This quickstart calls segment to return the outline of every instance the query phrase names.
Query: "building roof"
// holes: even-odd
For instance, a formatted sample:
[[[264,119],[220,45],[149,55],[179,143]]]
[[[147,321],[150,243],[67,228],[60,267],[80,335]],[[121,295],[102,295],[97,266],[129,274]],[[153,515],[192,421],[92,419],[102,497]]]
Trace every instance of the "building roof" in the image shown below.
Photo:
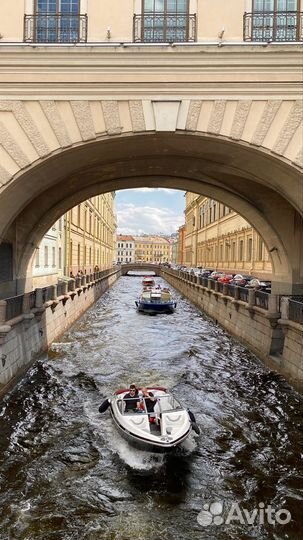
[[[135,238],[129,235],[121,235],[117,234],[116,239],[118,241],[125,241],[123,242],[131,241],[135,241]]]

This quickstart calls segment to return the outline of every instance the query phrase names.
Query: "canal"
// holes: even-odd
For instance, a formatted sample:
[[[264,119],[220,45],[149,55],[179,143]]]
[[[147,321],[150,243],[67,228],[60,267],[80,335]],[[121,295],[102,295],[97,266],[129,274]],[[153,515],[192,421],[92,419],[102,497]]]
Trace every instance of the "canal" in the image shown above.
[[[141,277],[122,277],[51,349],[48,354],[39,359],[16,389],[0,404],[0,540],[176,540],[303,539],[302,511],[303,487],[302,452],[303,400],[279,375],[270,371],[246,349],[176,292],[177,308],[175,314],[151,316],[137,313],[134,303],[141,286]],[[116,432],[108,411],[100,415],[98,405],[116,388],[128,386],[132,381],[140,385],[163,385],[172,390],[195,414],[201,429],[201,435],[192,434],[182,447],[168,455],[151,454],[133,449]]]

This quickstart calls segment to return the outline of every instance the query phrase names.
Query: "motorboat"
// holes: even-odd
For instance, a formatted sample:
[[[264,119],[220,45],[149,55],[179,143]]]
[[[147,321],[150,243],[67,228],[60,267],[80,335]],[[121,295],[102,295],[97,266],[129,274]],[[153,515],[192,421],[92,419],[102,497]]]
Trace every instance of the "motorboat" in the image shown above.
[[[138,299],[135,303],[139,312],[154,314],[159,313],[172,313],[176,308],[177,303],[173,298],[171,293],[168,288],[161,288],[159,285],[158,287],[154,287],[143,290]]]
[[[142,392],[140,398],[140,388],[135,400],[137,403],[133,409],[129,409],[127,405],[128,398],[124,397],[128,394],[129,389],[122,389],[118,390],[107,400],[100,406],[99,411],[103,412],[109,407],[115,424],[120,434],[132,444],[141,449],[153,452],[167,452],[179,446],[189,435],[193,427],[197,433],[199,429],[195,422],[194,415],[180,404],[180,403],[165,387],[148,387],[147,389],[150,395],[154,398],[152,410],[147,403],[148,398],[143,397]]]
[[[142,283],[143,289],[150,288],[155,286],[155,281],[153,277],[154,276],[144,276]]]

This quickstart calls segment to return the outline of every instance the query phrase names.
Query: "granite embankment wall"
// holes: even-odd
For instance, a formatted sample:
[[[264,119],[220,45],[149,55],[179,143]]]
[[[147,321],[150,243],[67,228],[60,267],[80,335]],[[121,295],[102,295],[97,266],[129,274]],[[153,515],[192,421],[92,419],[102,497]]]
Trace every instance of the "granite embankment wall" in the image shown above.
[[[45,301],[45,290],[41,289],[23,296],[22,314],[7,321],[7,301],[0,301],[0,399],[15,384],[40,354],[47,350],[50,344],[62,336],[83,313],[100,298],[103,293],[120,277],[120,270],[102,272],[98,275],[85,276],[75,280],[68,291],[68,284],[60,288],[60,295],[56,295],[59,288],[55,285],[48,289],[48,296],[52,298]],[[30,305],[31,299],[34,293],[34,306]]]
[[[299,391],[303,393],[303,325],[289,320],[287,311],[288,299],[284,299],[284,306],[280,312],[281,300],[275,295],[267,295],[265,309],[256,305],[256,293],[252,290],[248,291],[247,301],[241,301],[239,287],[235,288],[234,296],[228,296],[230,292],[228,286],[222,287],[219,293],[218,284],[211,283],[207,280],[203,280],[204,286],[199,283],[201,279],[185,275],[184,273],[170,270],[162,270],[162,277],[204,312],[245,345],[269,367],[284,375],[288,382]]]

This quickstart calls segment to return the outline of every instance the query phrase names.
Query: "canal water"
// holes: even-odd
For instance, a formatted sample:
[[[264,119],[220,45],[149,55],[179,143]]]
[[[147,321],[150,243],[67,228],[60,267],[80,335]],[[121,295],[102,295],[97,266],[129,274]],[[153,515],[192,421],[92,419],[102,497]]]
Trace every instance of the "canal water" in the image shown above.
[[[270,371],[246,349],[175,291],[178,306],[175,313],[152,316],[136,313],[135,300],[141,287],[141,277],[123,277],[41,358],[15,390],[0,404],[0,540],[182,540],[303,539],[302,399],[279,375]],[[163,385],[172,390],[194,413],[201,428],[201,435],[192,434],[182,446],[168,456],[135,450],[122,439],[114,428],[109,412],[99,414],[98,406],[116,388],[128,386],[132,381],[140,385]]]

